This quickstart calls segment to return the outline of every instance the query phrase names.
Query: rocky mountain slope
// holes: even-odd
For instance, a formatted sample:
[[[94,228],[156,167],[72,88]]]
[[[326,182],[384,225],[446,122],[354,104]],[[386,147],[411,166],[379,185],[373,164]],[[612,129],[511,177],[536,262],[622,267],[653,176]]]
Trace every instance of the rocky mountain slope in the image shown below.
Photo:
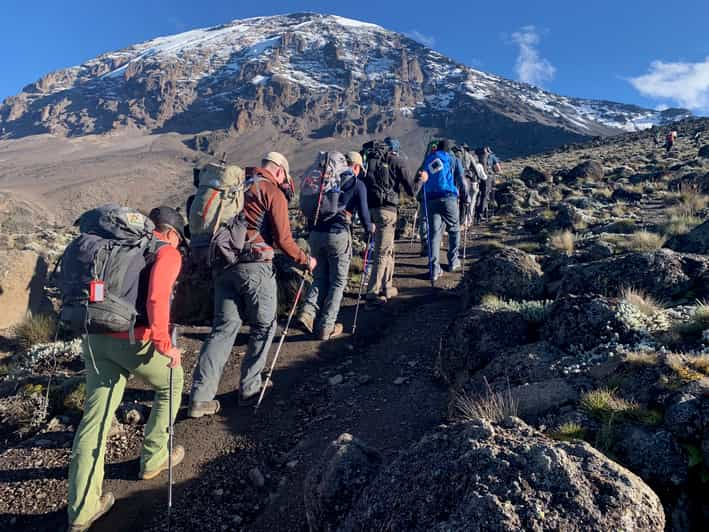
[[[445,129],[461,141],[495,143],[502,154],[530,153],[577,138],[639,130],[688,116],[685,110],[652,111],[629,105],[564,97],[461,65],[412,39],[373,24],[327,15],[303,13],[289,15],[252,18],[160,38],[101,55],[80,65],[50,73],[0,104],[0,135],[11,139],[44,132],[73,136],[135,128],[151,132],[196,133],[207,130],[232,130],[240,134],[268,125],[296,139],[380,134],[402,118],[415,118],[420,125]]]
[[[294,332],[286,343],[275,372],[276,384],[256,417],[235,402],[244,335],[240,337],[219,389],[224,410],[212,419],[178,420],[175,437],[188,449],[185,461],[176,471],[175,530],[463,530],[472,522],[482,530],[703,530],[709,514],[705,493],[709,469],[709,164],[709,119],[678,123],[678,145],[667,154],[650,131],[597,140],[507,162],[497,190],[494,216],[468,231],[466,272],[445,275],[434,291],[429,289],[426,261],[409,242],[414,208],[402,204],[402,238],[397,242],[399,296],[379,311],[360,313],[359,336],[321,343]],[[0,518],[12,530],[60,530],[65,524],[66,478],[71,442],[81,413],[81,364],[77,343],[63,342],[23,347],[0,337],[12,354],[0,362]],[[118,503],[96,530],[164,530],[165,478],[143,483],[135,481],[142,428],[152,397],[141,383],[131,380],[110,436],[105,490],[116,493]],[[67,230],[32,228],[33,212],[22,205],[0,204],[0,211],[22,212],[22,225],[8,226],[10,247],[19,252],[52,253],[66,241]],[[207,328],[184,328],[179,344],[185,348],[185,367],[192,369]],[[341,317],[349,331],[354,313],[354,298],[347,298]]]

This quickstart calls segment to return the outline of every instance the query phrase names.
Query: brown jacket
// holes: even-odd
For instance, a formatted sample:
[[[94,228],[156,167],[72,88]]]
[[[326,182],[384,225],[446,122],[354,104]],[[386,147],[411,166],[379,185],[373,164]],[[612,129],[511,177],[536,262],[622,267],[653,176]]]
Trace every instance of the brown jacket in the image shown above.
[[[308,257],[296,244],[292,236],[288,212],[288,205],[285,195],[280,189],[274,176],[267,170],[263,168],[255,168],[252,175],[257,179],[245,193],[244,213],[247,223],[247,237],[252,247],[255,261],[269,262],[273,254],[273,247],[278,248],[297,263],[306,266],[308,265]]]

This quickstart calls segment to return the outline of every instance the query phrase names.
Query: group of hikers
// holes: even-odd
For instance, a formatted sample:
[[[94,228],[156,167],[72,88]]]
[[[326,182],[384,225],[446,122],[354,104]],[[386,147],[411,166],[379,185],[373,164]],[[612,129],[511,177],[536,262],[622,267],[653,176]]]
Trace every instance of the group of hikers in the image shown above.
[[[192,380],[187,416],[195,419],[220,412],[217,389],[242,323],[250,325],[247,350],[241,365],[239,404],[253,405],[262,398],[268,380],[261,378],[277,328],[277,284],[273,261],[277,249],[314,276],[295,320],[301,329],[323,341],[342,335],[344,326],[337,320],[351,265],[353,217],[359,218],[373,256],[364,309],[377,309],[399,294],[394,284],[395,237],[401,192],[420,201],[422,253],[429,257],[429,273],[432,284],[443,274],[439,256],[444,226],[449,238],[447,270],[453,272],[462,268],[459,255],[461,229],[481,220],[493,199],[494,175],[500,171],[500,163],[488,146],[471,151],[466,144],[455,148],[450,140],[431,141],[419,169],[411,175],[402,156],[398,139],[390,138],[365,144],[360,152],[321,152],[300,182],[300,207],[309,228],[309,255],[296,244],[292,234],[288,207],[295,190],[288,159],[278,152],[265,153],[258,167],[244,169],[219,160],[195,171],[196,194],[188,200],[189,224],[176,209],[160,205],[146,216],[130,208],[107,204],[84,213],[77,221],[81,234],[69,245],[61,260],[57,282],[63,299],[59,323],[83,338],[83,355],[86,365],[86,398],[83,417],[75,436],[70,469],[68,507],[69,531],[85,531],[115,503],[113,495],[102,491],[106,439],[129,377],[134,374],[156,390],[140,457],[140,479],[152,479],[184,460],[185,448],[172,445],[172,428],[181,400],[184,378],[175,330],[170,321],[172,294],[186,255],[186,267],[209,270],[213,283],[214,311],[211,331],[201,349]],[[292,318],[298,304],[299,292],[291,312]]]

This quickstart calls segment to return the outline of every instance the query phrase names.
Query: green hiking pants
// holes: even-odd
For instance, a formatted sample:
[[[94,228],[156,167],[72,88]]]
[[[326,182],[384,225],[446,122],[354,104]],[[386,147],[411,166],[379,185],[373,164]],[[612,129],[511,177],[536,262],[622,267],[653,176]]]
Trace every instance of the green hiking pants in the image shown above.
[[[99,511],[104,473],[104,460],[106,441],[115,413],[122,399],[128,375],[132,374],[144,381],[155,390],[152,409],[144,431],[144,441],[140,459],[140,471],[156,470],[168,459],[169,402],[169,359],[159,354],[150,342],[132,344],[128,341],[103,335],[89,335],[88,339],[99,374],[94,371],[86,338],[83,344],[83,355],[87,371],[84,415],[75,435],[69,472],[68,516],[71,524],[84,524]],[[173,422],[179,408],[183,386],[183,371],[180,367],[173,370]]]

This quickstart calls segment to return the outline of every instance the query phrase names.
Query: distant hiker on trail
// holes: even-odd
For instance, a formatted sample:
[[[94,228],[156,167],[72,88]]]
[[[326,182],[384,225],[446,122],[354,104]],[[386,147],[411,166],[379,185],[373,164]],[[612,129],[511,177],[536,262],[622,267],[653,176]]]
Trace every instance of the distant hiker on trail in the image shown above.
[[[244,228],[237,256],[231,258],[228,248],[222,252],[222,262],[215,264],[215,289],[214,318],[211,333],[203,345],[193,379],[188,416],[197,417],[216,414],[221,406],[215,397],[224,367],[230,355],[238,332],[244,320],[251,326],[246,354],[241,364],[240,402],[245,405],[255,402],[263,383],[261,376],[276,329],[277,287],[272,262],[276,246],[298,264],[313,271],[317,263],[315,259],[306,255],[296,244],[292,237],[288,213],[288,198],[293,189],[287,158],[276,152],[269,152],[264,157],[260,167],[254,169],[245,189],[243,212],[232,220],[227,227],[234,227],[231,232],[238,235],[238,223]]]
[[[75,436],[69,473],[68,515],[70,532],[85,531],[114,505],[114,495],[102,492],[106,441],[116,410],[121,403],[128,376],[136,375],[155,391],[151,413],[146,425],[140,460],[139,479],[153,479],[168,468],[168,429],[178,410],[183,388],[182,352],[171,342],[170,325],[171,294],[181,267],[181,255],[176,248],[184,239],[184,220],[173,208],[159,207],[151,211],[149,220],[138,212],[115,206],[107,206],[85,213],[79,221],[82,234],[70,244],[62,258],[60,278],[64,303],[60,320],[88,331],[83,338],[83,355],[86,365],[86,397],[83,417]],[[184,458],[184,448],[176,445],[172,454],[172,466],[179,464]],[[173,371],[172,420],[169,415],[170,367]],[[72,292],[87,293],[85,305],[77,304]],[[137,318],[125,323],[127,312],[137,312]],[[106,273],[99,279],[93,273],[102,268]]]
[[[467,227],[472,222],[473,212],[473,199],[477,194],[477,182],[473,178],[472,161],[472,157],[467,149],[467,144],[464,144],[454,152],[461,164],[463,169],[463,176],[459,188],[459,217],[461,225]]]
[[[428,246],[427,242],[428,234],[428,223],[424,214],[424,210],[422,204],[423,200],[422,196],[423,192],[423,188],[421,187],[416,196],[419,205],[418,209],[421,214],[418,217],[418,228],[420,239],[420,256],[424,257],[428,256]],[[425,160],[428,155],[437,151],[439,140],[434,140],[429,142],[425,153],[420,166],[423,166]]]
[[[320,169],[323,165],[318,161],[304,177],[300,192],[302,209],[308,221],[310,231],[309,240],[311,252],[317,260],[317,266],[314,271],[314,278],[297,319],[303,329],[311,334],[315,332],[320,340],[327,340],[339,336],[343,331],[343,325],[336,320],[349,275],[352,250],[352,240],[350,230],[352,215],[356,210],[367,232],[373,233],[375,228],[370,219],[366,186],[356,176],[363,162],[360,153],[348,153],[348,160],[339,152],[320,153],[320,158],[327,158],[327,172],[321,175]],[[322,178],[328,181],[321,194],[320,209],[314,209]],[[306,196],[310,191],[314,197],[310,202]],[[316,212],[319,219],[314,220]]]
[[[458,201],[459,189],[464,190],[460,185],[464,172],[462,165],[450,152],[451,144],[449,140],[444,140],[439,143],[437,151],[427,156],[423,166],[419,171],[420,179],[425,182],[424,191],[428,205],[428,223],[431,243],[430,258],[433,270],[433,283],[441,276],[442,272],[439,258],[443,227],[445,225],[449,236],[448,257],[448,271],[455,272],[461,268],[461,264],[457,254],[460,243],[460,226]]]
[[[693,140],[696,147],[700,147],[702,138],[701,140],[702,135],[700,131],[697,131],[693,137]]]
[[[669,153],[672,149],[677,139],[677,131],[672,130],[674,131],[669,132],[666,138],[665,145],[666,153],[669,154]]]
[[[367,190],[367,195],[372,221],[376,226],[373,269],[367,289],[366,299],[369,307],[385,304],[388,300],[396,296],[399,292],[393,285],[395,234],[398,214],[399,196],[401,188],[410,196],[414,196],[414,184],[411,177],[399,155],[400,144],[397,139],[387,137],[383,143],[372,141],[363,146],[363,152],[367,169],[364,180]]]
[[[482,216],[488,217],[489,205],[493,197],[493,191],[495,184],[494,174],[491,170],[491,160],[490,155],[494,155],[489,147],[481,147],[476,149],[475,153],[481,166],[484,171],[484,178],[481,177],[481,183],[478,204],[475,212],[479,222]],[[494,161],[497,161],[497,166],[499,169],[499,162],[495,156]]]
[[[465,175],[470,184],[470,197],[468,203],[464,206],[465,210],[461,217],[461,223],[466,227],[471,225],[475,222],[476,208],[479,196],[481,179],[479,178],[476,166],[478,162],[477,156],[472,152],[467,144],[463,144],[463,159],[462,159]]]

